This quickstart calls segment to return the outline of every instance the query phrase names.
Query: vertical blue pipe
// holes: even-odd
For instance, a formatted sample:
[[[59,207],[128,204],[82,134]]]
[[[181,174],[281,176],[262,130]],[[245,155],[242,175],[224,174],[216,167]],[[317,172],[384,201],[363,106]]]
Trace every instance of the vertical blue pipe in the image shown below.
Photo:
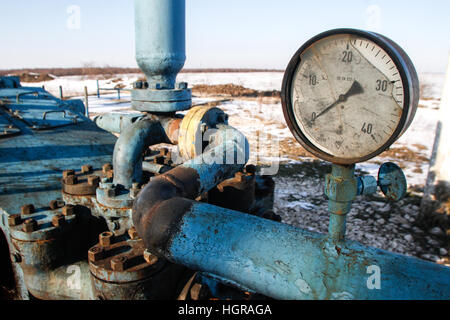
[[[135,0],[136,56],[136,60],[140,68],[145,74],[151,87],[159,84],[160,89],[174,89],[177,74],[183,67],[186,59],[185,50],[185,0]]]

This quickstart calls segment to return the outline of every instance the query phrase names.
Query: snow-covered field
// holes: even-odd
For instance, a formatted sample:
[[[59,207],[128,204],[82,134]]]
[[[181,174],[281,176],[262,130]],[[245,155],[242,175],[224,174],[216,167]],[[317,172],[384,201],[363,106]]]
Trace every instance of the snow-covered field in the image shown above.
[[[286,125],[280,102],[235,98],[218,106],[230,115],[229,123],[240,130],[248,137],[253,151],[250,162],[258,164],[271,164],[280,171],[274,177],[276,184],[276,200],[275,209],[283,218],[283,222],[326,233],[328,223],[327,202],[323,195],[323,175],[329,168],[326,164],[307,155],[295,140]],[[420,199],[414,198],[406,199],[396,204],[388,204],[380,198],[376,202],[360,197],[355,202],[349,217],[348,237],[364,244],[435,261],[448,254],[442,239],[442,229],[424,230],[418,224]],[[376,175],[381,163],[391,161],[399,164],[404,170],[409,184],[417,192],[425,185],[438,117],[439,100],[444,80],[444,74],[420,74],[420,79],[425,97],[421,101],[414,120],[409,129],[392,147],[390,151],[365,163],[357,165],[357,171]],[[84,87],[88,87],[89,93],[94,95],[89,97],[89,110],[91,114],[99,114],[109,112],[132,112],[130,108],[130,94],[122,91],[120,101],[116,93],[106,92],[99,99],[95,96],[97,89],[96,80],[77,76],[58,78],[52,81],[29,84],[33,86],[43,86],[54,95],[59,96],[59,86],[63,87],[65,96],[81,97]],[[257,90],[280,90],[283,76],[281,72],[259,72],[257,73],[181,73],[177,80],[181,82],[188,82],[190,86],[198,84],[214,85],[231,83]],[[139,75],[128,74],[100,80],[100,88],[114,88],[117,84],[129,89]],[[194,97],[193,104],[215,100],[211,97]]]

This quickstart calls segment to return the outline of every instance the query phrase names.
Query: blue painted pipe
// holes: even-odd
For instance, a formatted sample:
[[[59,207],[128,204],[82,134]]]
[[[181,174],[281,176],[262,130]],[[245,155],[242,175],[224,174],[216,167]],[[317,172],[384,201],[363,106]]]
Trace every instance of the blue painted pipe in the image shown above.
[[[418,259],[391,253],[383,250],[367,247],[351,241],[337,242],[324,235],[300,229],[284,224],[198,202],[191,201],[190,209],[171,226],[172,233],[165,243],[161,243],[162,253],[170,260],[193,269],[213,274],[236,283],[250,290],[278,299],[450,299],[450,268]]]
[[[223,181],[234,176],[235,173],[243,169],[249,159],[250,151],[248,140],[241,132],[232,127],[227,125],[219,124],[215,136],[214,143],[211,148],[192,160],[188,161],[181,166],[182,167],[195,169],[199,176],[200,189],[199,194],[209,191],[218,184]]]
[[[142,155],[145,149],[149,146],[165,142],[168,142],[167,137],[161,124],[159,121],[147,118],[141,118],[124,128],[120,136],[115,145],[113,157],[114,177],[114,185],[121,185],[128,189],[130,188],[134,182],[140,183],[142,178]]]
[[[161,89],[174,89],[177,74],[183,67],[186,59],[185,50],[185,0],[135,0],[136,60],[140,68],[146,76],[150,86],[159,84]]]

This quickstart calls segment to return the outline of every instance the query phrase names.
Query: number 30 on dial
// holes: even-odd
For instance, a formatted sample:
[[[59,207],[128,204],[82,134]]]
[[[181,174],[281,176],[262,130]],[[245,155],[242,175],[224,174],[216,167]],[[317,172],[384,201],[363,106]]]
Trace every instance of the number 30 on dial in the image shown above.
[[[394,42],[379,34],[351,29],[338,29],[323,33],[310,40],[299,49],[289,63],[283,80],[282,95],[283,110],[287,123],[297,140],[310,152],[320,158],[339,164],[351,164],[368,160],[383,152],[403,134],[413,120],[419,99],[419,85],[416,71],[407,54]]]

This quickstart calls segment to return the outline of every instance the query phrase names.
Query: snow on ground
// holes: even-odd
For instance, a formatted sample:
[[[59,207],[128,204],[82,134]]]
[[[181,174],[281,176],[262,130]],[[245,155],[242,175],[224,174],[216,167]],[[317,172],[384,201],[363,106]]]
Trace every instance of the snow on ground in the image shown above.
[[[249,138],[252,154],[251,163],[272,163],[276,170],[275,210],[282,216],[283,222],[318,232],[327,232],[329,214],[327,210],[327,202],[323,194],[324,176],[331,169],[327,163],[312,158],[299,147],[286,125],[280,102],[265,103],[258,99],[237,99],[223,103],[218,106],[230,115],[230,124],[243,132]],[[374,197],[359,197],[354,203],[348,218],[348,238],[358,241],[364,244],[433,261],[448,254],[445,244],[445,236],[440,228],[426,229],[420,223],[419,215],[420,197],[409,197],[395,204],[387,203],[379,193]],[[421,100],[415,118],[408,131],[392,146],[391,150],[367,162],[357,165],[357,172],[376,176],[381,163],[391,161],[397,163],[403,168],[410,186],[415,186],[419,190],[425,184],[438,118],[439,100],[445,76],[441,74],[421,74],[420,79],[426,99]],[[231,83],[258,90],[280,90],[283,74],[278,72],[260,73],[181,73],[177,80],[181,82],[188,82],[190,86],[198,84],[206,84],[210,85]],[[43,86],[54,95],[59,96],[59,85],[63,87],[65,96],[82,96],[84,85],[88,87],[90,94],[97,94],[97,84],[95,79],[78,76],[76,77],[63,77],[52,81],[31,84],[31,86]],[[130,107],[130,94],[122,91],[120,101],[116,93],[102,92],[100,99],[95,96],[89,96],[89,107],[91,115],[109,112],[132,112]],[[118,84],[130,89],[139,75],[129,74],[100,80],[100,88],[113,88]],[[215,100],[210,97],[194,97],[193,105]]]

